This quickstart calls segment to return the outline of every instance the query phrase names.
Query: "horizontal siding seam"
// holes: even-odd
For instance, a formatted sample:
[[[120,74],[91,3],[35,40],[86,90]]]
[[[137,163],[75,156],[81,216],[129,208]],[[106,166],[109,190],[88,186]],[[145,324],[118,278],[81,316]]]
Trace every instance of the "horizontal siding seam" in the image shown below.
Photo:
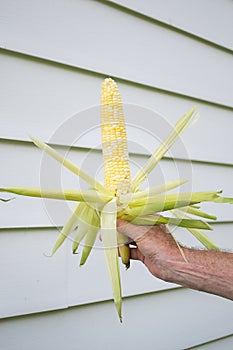
[[[36,56],[30,53],[21,51],[17,51],[13,49],[8,48],[8,49],[0,46],[0,54],[4,54],[18,57],[20,58],[29,59],[45,64],[56,66],[60,68],[81,72],[81,73],[91,75],[105,79],[109,74],[99,71],[88,69],[84,67],[78,66],[73,65],[66,62],[54,60],[47,57],[41,56]],[[152,85],[148,84],[138,81],[133,81],[123,77],[117,76],[110,76],[114,79],[118,81],[117,82],[126,84],[141,88],[145,88],[149,90],[160,92],[165,94],[179,97],[185,99],[191,99],[194,101],[204,103],[208,105],[219,107],[229,110],[233,111],[233,106],[224,104],[222,103],[187,94],[174,90],[168,90],[165,88]]]
[[[229,163],[221,163],[212,161],[191,159],[187,159],[176,157],[171,157],[165,156],[161,159],[168,161],[175,161],[187,163],[190,163],[214,166],[221,166],[230,168],[232,167],[233,169],[233,164]],[[57,144],[46,142],[46,140],[42,140],[52,147],[56,147],[65,148],[69,147],[70,150],[85,152],[89,153],[87,152],[93,151],[97,153],[101,153],[102,152],[101,148],[97,148],[93,149],[88,147],[82,146],[74,146],[70,147],[70,145],[62,143]],[[4,138],[0,138],[0,142],[9,143],[21,144],[21,145],[25,144],[29,146],[31,145],[34,146],[34,144],[29,140],[24,139]],[[135,152],[129,152],[129,156],[136,157],[142,157],[149,158],[152,154],[141,153]]]
[[[130,15],[141,19],[148,22],[159,25],[162,27],[186,36],[202,43],[213,47],[219,49],[228,53],[232,53],[233,51],[232,49],[228,47],[215,42],[188,31],[180,27],[175,26],[168,23],[159,19],[155,18],[138,11],[131,8],[127,6],[120,4],[107,0],[94,0],[97,2],[101,3],[105,5],[126,13]]]
[[[196,345],[188,348],[186,348],[186,350],[199,349],[197,348],[201,347],[205,345],[208,345],[222,340],[227,339],[232,337],[233,339],[233,333],[227,335],[217,338],[216,338],[212,340],[202,343]]]
[[[32,313],[23,314],[12,316],[0,317],[0,323],[1,325],[1,321],[9,320],[19,318],[31,317],[42,314],[49,314],[65,310],[73,309],[81,307],[86,307],[90,305],[92,305],[104,303],[109,303],[114,301],[110,297],[105,299],[96,301],[90,301],[88,302],[71,305],[62,306],[56,309],[52,309],[40,311],[30,312]],[[122,297],[123,301],[127,299],[138,298],[142,298],[145,296],[166,293],[173,292],[179,290],[187,289],[187,288],[177,285],[178,286],[166,289],[147,292],[136,293],[136,294],[124,296]]]
[[[9,227],[0,227],[0,236],[2,231],[8,231],[10,235],[11,230],[12,232],[19,231],[39,231],[44,230],[42,231],[50,230],[54,230],[54,233],[57,234],[57,230],[58,231],[62,229],[62,226],[41,226],[35,225],[37,226],[31,226]],[[229,220],[225,220],[221,221],[219,220],[213,221],[205,220],[214,227],[216,225],[233,224],[233,221]],[[210,230],[209,232],[211,232]],[[231,251],[230,249],[229,251]]]

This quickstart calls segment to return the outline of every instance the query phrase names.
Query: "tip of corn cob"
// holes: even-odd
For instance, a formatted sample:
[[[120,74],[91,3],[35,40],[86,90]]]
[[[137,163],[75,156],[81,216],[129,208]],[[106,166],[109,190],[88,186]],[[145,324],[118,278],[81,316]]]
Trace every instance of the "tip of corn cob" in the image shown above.
[[[113,87],[116,87],[117,89],[117,85],[116,83],[112,78],[108,77],[106,78],[105,78],[102,84],[102,87],[105,87],[110,89],[111,91]]]

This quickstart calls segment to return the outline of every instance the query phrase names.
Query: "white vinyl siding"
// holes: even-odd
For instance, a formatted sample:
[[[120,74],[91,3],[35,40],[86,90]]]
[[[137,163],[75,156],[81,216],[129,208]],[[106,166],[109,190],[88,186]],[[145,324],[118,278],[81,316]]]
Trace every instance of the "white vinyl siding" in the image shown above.
[[[148,0],[144,1],[44,0],[0,0],[0,97],[0,186],[63,186],[69,188],[80,187],[76,177],[47,158],[30,141],[28,133],[50,143],[87,171],[102,177],[102,162],[98,107],[101,83],[105,77],[112,76],[118,83],[125,106],[132,171],[144,163],[176,120],[194,105],[201,114],[200,118],[166,157],[149,178],[150,185],[181,177],[191,179],[184,189],[195,191],[208,190],[224,190],[224,195],[233,197],[232,181],[233,169],[233,119],[232,108],[233,68],[231,51],[233,26],[230,17],[232,1]],[[96,246],[85,266],[79,268],[79,256],[71,255],[71,241],[67,241],[53,258],[49,257],[59,230],[69,215],[74,203],[29,198],[5,194],[0,195],[5,198],[16,197],[8,203],[0,202],[0,337],[3,350],[15,350],[20,344],[24,350],[78,348],[117,349],[128,341],[134,349],[149,348],[176,350],[193,347],[203,349],[231,349],[233,341],[233,303],[222,298],[189,290],[159,280],[150,275],[141,263],[133,262],[129,271],[121,267],[123,290],[123,325],[119,324],[112,299],[112,295],[100,242]],[[233,250],[233,206],[206,204],[202,208],[218,216],[209,237],[223,249]],[[191,246],[201,246],[181,228],[174,232],[182,243]]]
[[[74,1],[50,1],[49,4],[46,0],[36,1],[24,0],[16,2],[12,0],[4,1],[2,12],[5,20],[1,22],[0,30],[2,45],[9,50],[47,59],[87,70],[117,77],[202,99],[232,107],[232,70],[228,70],[227,75],[225,68],[231,66],[232,58],[230,53],[219,49],[162,26],[128,14],[99,1],[82,0]]]
[[[125,319],[123,325],[116,321],[117,317],[113,308],[113,303],[108,301],[57,311],[7,319],[2,321],[0,329],[1,344],[5,346],[3,350],[15,350],[19,345],[26,350],[31,349],[35,350],[56,348],[58,350],[62,350],[67,347],[72,350],[85,346],[88,349],[109,349],[116,350],[121,347],[125,348],[129,346],[137,350],[144,348],[153,349],[186,349],[195,345],[228,336],[232,333],[232,316],[229,312],[229,307],[232,311],[231,301],[213,297],[194,291],[190,291],[180,288],[180,289],[148,294],[125,299],[124,306]],[[227,344],[223,349],[231,350],[232,344]]]
[[[232,50],[233,48],[232,25],[233,4],[231,0],[180,0],[142,0],[111,0],[112,3],[123,6],[127,9],[130,9],[138,13],[160,22],[166,24],[175,30],[177,29],[193,35],[202,40],[206,40],[214,44],[222,46],[224,48]]]
[[[1,317],[9,317],[31,313],[57,309],[111,299],[112,295],[105,264],[103,251],[98,243],[90,256],[86,266],[79,268],[79,257],[71,254],[71,240],[66,243],[53,258],[49,257],[58,231],[54,228],[23,228],[19,229],[0,229],[0,252],[4,260],[0,267],[1,276],[1,304],[0,311]],[[121,265],[121,270],[123,290],[123,296],[131,296],[178,287],[176,285],[166,283],[155,278],[149,274],[142,265],[136,262],[132,262],[131,270],[127,271]],[[229,246],[233,246],[232,223],[221,223],[213,225],[214,231],[208,236],[224,249]],[[174,232],[181,242],[187,245],[197,246],[197,241],[181,229]],[[233,304],[229,304],[228,314],[231,318]],[[126,312],[125,318],[129,317]],[[113,319],[115,320],[113,308]]]

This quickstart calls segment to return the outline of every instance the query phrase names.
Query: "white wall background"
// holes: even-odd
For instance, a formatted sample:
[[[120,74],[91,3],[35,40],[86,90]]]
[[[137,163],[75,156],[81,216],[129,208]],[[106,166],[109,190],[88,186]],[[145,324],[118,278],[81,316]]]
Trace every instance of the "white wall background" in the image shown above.
[[[150,183],[176,178],[177,174],[190,177],[192,190],[223,189],[226,196],[232,196],[233,150],[232,131],[233,127],[232,100],[233,77],[232,42],[233,26],[232,21],[233,3],[229,0],[174,0],[117,1],[63,0],[38,1],[30,0],[0,0],[0,139],[0,186],[36,186],[53,181],[71,188],[78,185],[74,177],[48,161],[30,142],[27,132],[58,145],[59,151],[66,152],[69,145],[74,145],[68,156],[89,171],[97,172],[101,178],[101,153],[99,147],[99,129],[83,134],[86,130],[99,123],[98,106],[101,82],[105,76],[115,77],[126,105],[129,138],[133,171],[146,160],[157,144],[164,130],[159,123],[171,125],[194,104],[201,113],[201,119],[182,137],[184,147],[175,147],[174,152],[166,157],[150,178]],[[78,268],[79,258],[70,254],[69,240],[52,259],[48,257],[60,227],[68,217],[71,205],[18,197],[9,203],[0,202],[0,324],[1,346],[4,350],[18,349],[20,343],[23,349],[78,348],[117,349],[128,341],[133,348],[184,349],[189,348],[212,349],[233,349],[233,304],[228,300],[178,287],[158,280],[150,275],[140,264],[134,263],[129,271],[122,270],[124,324],[119,324],[111,298],[111,291],[101,249],[95,249],[85,267]],[[224,249],[233,249],[233,208],[228,205],[217,206],[208,204],[204,208],[218,215],[218,220],[209,236]],[[184,244],[199,245],[196,241],[179,229],[177,235]],[[180,158],[173,163],[171,156]],[[71,123],[75,114],[76,125]],[[131,104],[140,106],[134,110]],[[157,136],[149,136],[149,131]]]

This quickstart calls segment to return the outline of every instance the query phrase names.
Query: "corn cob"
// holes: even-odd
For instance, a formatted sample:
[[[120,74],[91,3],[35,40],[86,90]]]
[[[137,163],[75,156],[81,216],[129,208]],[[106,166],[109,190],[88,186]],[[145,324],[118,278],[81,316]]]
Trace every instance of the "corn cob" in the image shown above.
[[[126,129],[121,98],[117,85],[111,78],[106,78],[102,85],[101,98],[101,123],[104,171],[104,177],[105,185],[110,192],[115,196],[125,194],[129,192],[131,187],[129,160],[128,150]]]
[[[130,171],[127,138],[125,122],[124,118],[122,100],[116,83],[110,78],[106,78],[102,84],[101,97],[101,121],[102,141],[102,145],[104,169],[104,180],[106,188],[115,196],[119,197],[128,193],[131,192],[131,186]],[[127,238],[118,232],[118,242],[120,254],[122,261],[128,269],[130,263],[130,252],[129,248],[125,243],[127,242]]]

